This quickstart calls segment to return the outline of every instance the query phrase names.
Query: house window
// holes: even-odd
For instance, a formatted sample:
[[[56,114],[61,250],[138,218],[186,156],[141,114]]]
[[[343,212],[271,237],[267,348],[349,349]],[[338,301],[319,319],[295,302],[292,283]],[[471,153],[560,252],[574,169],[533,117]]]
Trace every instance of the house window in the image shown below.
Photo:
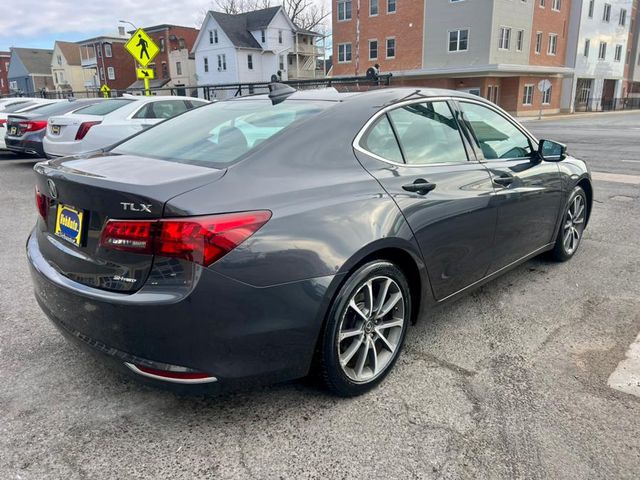
[[[370,16],[377,16],[379,12],[379,9],[378,0],[370,0],[370,4],[369,13]]]
[[[606,54],[607,44],[606,42],[601,42],[599,48],[598,58],[599,60],[603,60],[606,58]]]
[[[396,42],[395,38],[387,38],[386,41],[386,58],[390,59],[391,58],[395,58],[396,54]]]
[[[596,0],[590,0],[589,3],[588,12],[588,16],[589,18],[593,18],[594,10],[594,1]]]
[[[550,86],[547,90],[542,93],[542,104],[545,105],[549,105],[551,102],[552,90],[552,86]]]
[[[584,56],[587,57],[589,56],[590,44],[590,39],[586,39],[585,41],[584,50]]]
[[[179,38],[178,42],[179,46],[179,49],[185,49],[186,47],[186,43],[184,38]]]
[[[99,79],[103,80],[105,79],[104,68],[102,67],[100,67],[99,72]]]
[[[227,69],[226,58],[226,54],[219,54],[218,56],[217,54],[218,70],[221,71],[226,71]]]
[[[253,70],[253,59],[252,54],[248,54],[247,57],[247,66],[249,70]]]
[[[66,82],[65,81],[64,76],[64,72],[60,71],[62,72],[59,72],[59,81],[62,83]]]
[[[283,37],[282,30],[279,30],[278,33],[278,43],[281,44],[283,43]]]
[[[165,50],[165,39],[163,38],[161,38],[159,48],[160,48],[160,52],[164,52]]]
[[[102,44],[97,44],[97,48],[96,49],[97,53],[97,57],[100,58],[102,57]]]
[[[208,58],[206,57],[204,57],[204,71],[205,73],[209,72],[209,65]]]
[[[388,0],[387,3],[387,13],[395,13],[396,11],[397,6],[396,5],[396,0]]]
[[[369,43],[369,60],[376,60],[378,56],[378,41],[376,40],[370,40]]]
[[[524,30],[519,30],[517,31],[516,42],[516,50],[518,51],[522,51],[523,47],[524,35]]]
[[[352,47],[351,43],[346,43],[342,44],[338,44],[338,63],[346,63],[351,62]]]
[[[611,4],[604,4],[603,17],[603,21],[608,22],[610,21],[611,11]]]
[[[497,85],[489,85],[487,88],[487,99],[492,102],[496,104],[498,103],[499,97],[499,86]]]
[[[62,65],[62,59],[61,55],[57,55],[57,61],[58,65]]]
[[[556,11],[560,11],[561,7],[561,0],[553,0],[552,6],[552,10]]]
[[[261,30],[261,43],[265,43],[266,39],[266,37],[265,30]]]
[[[176,63],[176,71],[177,75],[182,75],[182,66],[180,61],[179,61],[177,62]]]
[[[337,17],[338,15],[338,21],[344,21],[352,19],[352,0],[338,0],[337,6],[338,8]]]
[[[104,45],[105,57],[110,58],[112,57],[112,45],[108,43],[107,43],[105,44]]]
[[[214,29],[213,33],[214,35],[214,42],[216,45],[219,41],[218,37],[218,33],[217,29]]]
[[[168,66],[166,62],[162,62],[161,66],[162,70],[162,76],[163,78],[167,78],[169,77]]]
[[[545,0],[539,0],[539,6],[542,8],[546,7],[545,6]]]
[[[556,34],[549,34],[548,55],[556,55],[557,51],[557,39],[558,35]]]
[[[212,44],[214,43],[214,37],[213,30],[209,30],[209,43]]]
[[[621,9],[620,12],[619,21],[619,25],[621,26],[625,26],[626,24],[626,19],[627,13],[626,9]]]
[[[537,32],[536,35],[535,53],[538,54],[542,53],[541,52],[542,44],[542,37],[543,33],[541,32]]]
[[[449,42],[448,51],[451,52],[468,51],[468,29],[463,30],[455,30],[449,32]]]
[[[285,70],[285,64],[284,55],[279,55],[279,69],[281,72]]]
[[[526,85],[524,86],[523,105],[532,105],[533,95],[534,85]]]
[[[618,45],[620,44],[616,45],[614,53],[614,61],[619,62],[621,61],[622,51],[622,45]]]
[[[498,48],[504,50],[508,50],[510,46],[510,40],[511,28],[507,27],[501,27],[500,30],[499,43]]]

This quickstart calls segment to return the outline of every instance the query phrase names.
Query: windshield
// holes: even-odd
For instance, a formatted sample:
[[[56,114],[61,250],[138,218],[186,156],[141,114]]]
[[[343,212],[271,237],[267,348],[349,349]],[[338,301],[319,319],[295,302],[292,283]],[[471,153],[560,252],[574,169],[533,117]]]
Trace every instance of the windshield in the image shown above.
[[[114,99],[110,100],[105,100],[100,102],[80,109],[74,112],[78,114],[99,115],[105,115],[110,113],[128,104],[135,100],[121,99]]]
[[[291,126],[319,113],[334,103],[325,101],[286,101],[274,106],[270,100],[260,99],[225,101],[196,109],[166,121],[126,141],[115,148],[114,153],[128,154],[146,156],[183,163],[191,163],[218,168],[224,168],[268,139]]]

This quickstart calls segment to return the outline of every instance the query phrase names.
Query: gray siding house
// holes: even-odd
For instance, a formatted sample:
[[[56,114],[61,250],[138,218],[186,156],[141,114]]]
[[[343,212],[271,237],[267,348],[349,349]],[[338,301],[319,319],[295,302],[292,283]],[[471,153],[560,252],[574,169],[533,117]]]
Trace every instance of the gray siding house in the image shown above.
[[[11,48],[11,56],[8,74],[8,78],[10,93],[23,93],[27,94],[44,90],[54,90],[55,88],[51,72],[53,50],[45,49],[21,48]]]

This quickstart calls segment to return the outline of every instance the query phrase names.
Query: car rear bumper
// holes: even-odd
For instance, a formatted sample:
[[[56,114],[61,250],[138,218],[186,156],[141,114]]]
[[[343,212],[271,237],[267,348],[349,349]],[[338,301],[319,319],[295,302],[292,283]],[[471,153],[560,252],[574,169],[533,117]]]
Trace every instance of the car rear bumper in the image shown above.
[[[104,353],[121,366],[128,363],[156,368],[160,365],[184,367],[215,377],[220,388],[247,383],[275,382],[305,376],[309,369],[324,316],[339,278],[331,276],[260,288],[242,283],[204,268],[197,284],[187,295],[173,296],[145,287],[132,295],[95,289],[73,282],[60,274],[41,255],[36,238],[32,234],[27,243],[27,253],[37,301],[52,322],[70,338],[90,349]]]
[[[5,139],[6,145],[6,149],[18,153],[26,153],[32,155],[36,155],[40,157],[44,157],[44,152],[42,142],[38,141],[34,141],[19,139],[15,139],[7,137]]]
[[[46,136],[43,140],[43,150],[48,158],[70,156],[82,153],[81,141],[73,141],[65,142],[51,141]]]

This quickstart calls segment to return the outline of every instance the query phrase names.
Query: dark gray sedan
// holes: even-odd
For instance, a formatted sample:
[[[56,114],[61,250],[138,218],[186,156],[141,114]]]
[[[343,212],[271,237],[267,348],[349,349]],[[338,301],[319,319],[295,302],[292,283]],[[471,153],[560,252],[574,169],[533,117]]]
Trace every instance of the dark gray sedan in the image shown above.
[[[590,174],[585,163],[568,155],[563,144],[537,139],[500,108],[478,97],[447,90],[386,89],[346,95],[330,90],[292,93],[288,87],[274,85],[272,94],[241,98],[205,106],[164,122],[100,154],[47,161],[36,165],[36,198],[40,216],[27,244],[36,297],[43,310],[65,335],[142,378],[160,382],[212,385],[214,389],[244,383],[271,382],[302,377],[315,369],[331,391],[346,397],[370,390],[388,374],[399,356],[408,327],[436,304],[456,298],[544,251],[558,260],[568,260],[576,253],[591,210],[593,195]]]

